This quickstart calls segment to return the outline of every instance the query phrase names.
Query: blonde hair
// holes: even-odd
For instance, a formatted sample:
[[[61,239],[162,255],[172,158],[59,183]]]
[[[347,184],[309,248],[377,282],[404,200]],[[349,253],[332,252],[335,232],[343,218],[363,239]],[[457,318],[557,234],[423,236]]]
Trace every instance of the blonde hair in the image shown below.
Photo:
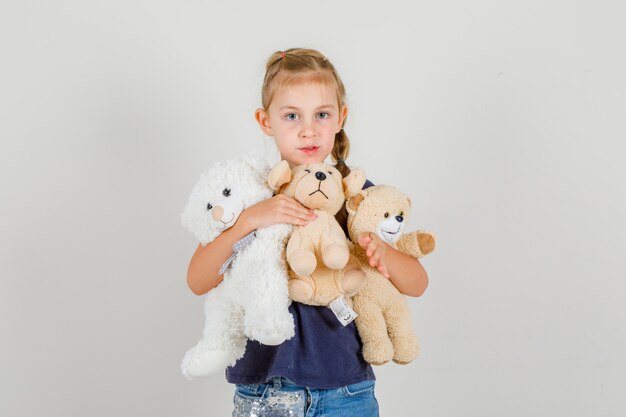
[[[266,64],[266,71],[263,83],[261,98],[263,108],[267,111],[278,88],[287,87],[302,82],[312,82],[335,87],[339,112],[345,103],[345,87],[332,63],[321,53],[317,50],[301,48],[291,48],[284,51],[277,51],[270,56]],[[348,156],[350,148],[349,140],[343,128],[348,117],[343,120],[341,130],[336,134],[331,155],[335,162],[335,168],[345,177],[351,172],[345,161]],[[335,217],[346,232],[347,213],[344,206]]]

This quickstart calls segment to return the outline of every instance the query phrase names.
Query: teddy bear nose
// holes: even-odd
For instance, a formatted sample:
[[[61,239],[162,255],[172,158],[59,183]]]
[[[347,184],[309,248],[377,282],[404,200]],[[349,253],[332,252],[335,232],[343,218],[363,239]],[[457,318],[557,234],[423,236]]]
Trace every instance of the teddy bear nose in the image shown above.
[[[394,217],[396,218],[395,219],[400,223],[402,223],[403,219],[403,216],[399,215]]]
[[[224,212],[224,210],[222,207],[218,206],[214,206],[212,209],[211,214],[214,220],[217,221],[221,220]]]
[[[318,171],[319,172],[316,172],[315,176],[318,180],[322,181],[326,179],[326,175],[322,172]]]

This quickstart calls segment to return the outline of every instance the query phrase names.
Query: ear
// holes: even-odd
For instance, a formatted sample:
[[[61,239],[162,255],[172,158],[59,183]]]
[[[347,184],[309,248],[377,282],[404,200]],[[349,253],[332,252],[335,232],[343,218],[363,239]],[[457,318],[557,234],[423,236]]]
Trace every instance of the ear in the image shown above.
[[[355,196],[349,199],[346,205],[346,209],[349,215],[354,215],[360,204],[364,199],[364,197],[362,193],[360,193]]]
[[[268,184],[270,188],[274,191],[278,191],[282,185],[290,182],[292,174],[291,170],[287,161],[286,160],[282,160],[274,166],[270,171],[268,178]]]
[[[409,208],[413,207],[412,206],[412,199],[411,201],[410,197],[406,196],[406,198],[408,202]]]
[[[270,124],[269,119],[269,113],[265,110],[261,108],[257,108],[255,111],[255,119],[264,133],[268,136],[273,136],[273,131]]]
[[[365,173],[362,169],[358,168],[354,168],[342,181],[346,198],[350,198],[357,195],[361,190],[366,180]]]
[[[344,122],[346,118],[348,113],[348,109],[346,105],[343,105],[339,115],[340,116],[338,122],[337,128],[335,132],[336,133],[337,133],[343,128]]]

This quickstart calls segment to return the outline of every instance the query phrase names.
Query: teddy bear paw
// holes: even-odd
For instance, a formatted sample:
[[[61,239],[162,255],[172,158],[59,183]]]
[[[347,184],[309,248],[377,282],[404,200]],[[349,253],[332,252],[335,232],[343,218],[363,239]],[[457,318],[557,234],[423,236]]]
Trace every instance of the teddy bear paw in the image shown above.
[[[321,252],[323,261],[326,266],[330,269],[336,270],[343,269],[347,264],[349,259],[350,253],[346,246],[344,246],[334,243],[326,245],[322,248]]]
[[[433,252],[435,248],[435,236],[431,233],[422,231],[418,231],[416,236],[420,250],[424,256]]]
[[[275,346],[280,344],[294,336],[295,335],[293,318],[290,313],[286,312],[285,314],[278,317],[274,320],[269,320],[261,325],[255,327],[246,332],[250,339],[255,340],[264,345]]]
[[[407,334],[396,338],[395,351],[393,358],[393,362],[400,364],[407,364],[411,362],[416,359],[418,355],[420,350],[419,345],[417,338],[414,334]]]
[[[295,301],[303,303],[307,303],[313,296],[314,292],[314,288],[308,283],[298,279],[293,279],[288,282],[289,292],[289,298]]]
[[[314,272],[317,266],[317,261],[315,256],[313,252],[307,251],[298,251],[291,254],[288,258],[288,262],[292,270],[299,276],[308,276]]]
[[[364,342],[362,350],[364,359],[369,363],[373,365],[382,365],[393,359],[394,355],[394,350],[391,341],[386,337],[368,342]]]
[[[212,375],[224,370],[233,360],[233,353],[223,350],[202,350],[197,346],[186,353],[181,364],[181,370],[184,376],[189,379],[193,377],[204,377]]]

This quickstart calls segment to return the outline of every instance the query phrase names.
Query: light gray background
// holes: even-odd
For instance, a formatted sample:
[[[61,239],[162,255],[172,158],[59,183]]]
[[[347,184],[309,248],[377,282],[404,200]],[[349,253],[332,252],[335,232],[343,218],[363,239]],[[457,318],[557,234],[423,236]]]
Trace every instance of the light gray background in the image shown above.
[[[252,118],[259,101],[265,60],[273,51],[298,46],[320,49],[336,65],[346,85],[350,112],[347,129],[353,148],[348,164],[365,168],[371,181],[397,185],[414,198],[415,210],[409,227],[433,230],[440,240],[436,252],[423,261],[432,281],[424,297],[409,299],[416,331],[422,342],[423,355],[411,365],[376,367],[377,395],[383,416],[622,416],[626,411],[623,400],[625,361],[625,210],[626,8],[624,1],[432,1],[365,3],[358,1],[286,2],[130,1],[5,1],[0,8],[0,335],[0,416],[229,416],[233,389],[222,376],[189,382],[178,373],[181,356],[201,336],[203,298],[192,295],[185,283],[186,266],[197,243],[179,224],[179,214],[200,172],[214,162],[254,148],[276,161],[272,140],[263,136]]]

